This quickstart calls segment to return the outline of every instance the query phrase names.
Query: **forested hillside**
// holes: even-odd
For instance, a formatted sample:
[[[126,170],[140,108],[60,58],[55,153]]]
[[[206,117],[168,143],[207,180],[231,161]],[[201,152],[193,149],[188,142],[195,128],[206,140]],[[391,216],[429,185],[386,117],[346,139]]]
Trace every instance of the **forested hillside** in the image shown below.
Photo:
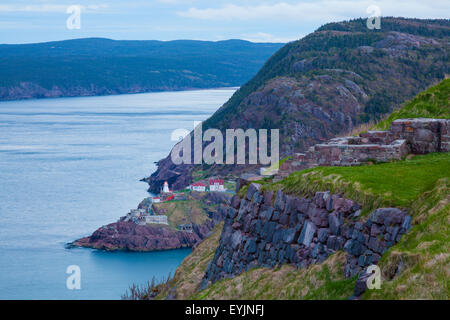
[[[33,44],[7,45],[0,45],[0,100],[72,96],[84,96],[171,90],[233,86],[240,86],[251,78],[265,62],[283,44],[269,43],[255,43],[239,40],[231,40],[214,42],[185,40],[173,41],[118,41],[100,38],[81,39]]]
[[[426,88],[439,82],[450,72],[449,54],[450,20],[427,20],[396,18],[383,18],[381,30],[368,30],[363,19],[327,24],[300,40],[287,44],[272,56],[254,78],[241,87],[212,117],[205,121],[204,128],[231,128],[280,129],[280,152],[283,157],[306,150],[310,146],[341,134],[346,134],[362,124],[381,119]],[[256,169],[246,166],[214,165],[210,166],[174,165],[168,157],[159,162],[159,169],[148,180],[151,190],[158,190],[163,181],[167,181],[176,188],[184,188],[192,179],[192,174],[200,170],[209,174],[225,176]]]

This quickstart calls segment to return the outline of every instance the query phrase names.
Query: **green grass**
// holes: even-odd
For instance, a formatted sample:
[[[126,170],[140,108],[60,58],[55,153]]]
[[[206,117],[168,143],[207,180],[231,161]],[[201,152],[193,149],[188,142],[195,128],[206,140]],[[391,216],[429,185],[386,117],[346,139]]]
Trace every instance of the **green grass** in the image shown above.
[[[445,79],[437,85],[436,85],[419,94],[412,100],[407,103],[400,109],[392,113],[388,118],[374,126],[372,130],[388,130],[392,122],[397,119],[412,118],[450,118],[450,79]]]
[[[200,169],[192,172],[192,176],[193,182],[195,182],[206,179],[209,175],[209,171],[207,170],[200,170]]]
[[[353,167],[320,167],[297,172],[277,183],[271,183],[267,180],[260,181],[265,190],[283,189],[287,193],[310,197],[317,191],[329,190],[333,193],[340,193],[359,202],[366,210],[384,206],[407,207],[413,218],[413,229],[384,255],[379,264],[383,274],[382,290],[368,291],[363,297],[367,299],[406,299],[414,298],[449,299],[450,257],[450,153],[440,153],[413,157],[413,158],[395,162]],[[201,292],[198,291],[198,286],[208,263],[212,258],[217,246],[220,233],[216,231],[213,237],[207,239],[186,259],[177,271],[176,280],[171,284],[177,288],[178,297],[194,299],[346,299],[353,294],[355,279],[345,279],[343,272],[345,253],[340,251],[330,256],[320,265],[312,265],[305,269],[298,269],[291,265],[284,265],[275,269],[255,268],[231,279],[222,279]],[[395,272],[400,261],[404,264],[404,272],[397,276]]]
[[[450,177],[450,153],[436,153],[420,156],[416,156],[411,159],[379,164],[350,167],[318,167],[293,173],[282,181],[276,183],[263,185],[263,189],[277,190],[281,188],[288,193],[303,196],[312,196],[315,192],[328,190],[332,193],[340,193],[349,198],[357,201],[367,210],[382,206],[408,207],[424,192],[432,188],[438,179]]]
[[[400,242],[389,250],[382,258],[379,264],[383,277],[383,281],[380,290],[372,290],[365,292],[363,299],[437,299],[450,300],[450,294],[450,179],[441,179],[436,184],[434,188],[425,194],[415,203],[413,208],[415,212],[414,225],[410,232],[403,236]],[[399,273],[398,269],[399,265],[403,266]]]
[[[186,257],[177,269],[173,278],[159,288],[160,293],[157,297],[157,299],[164,299],[172,288],[175,291],[177,299],[185,299],[198,291],[198,289],[206,269],[209,263],[212,259],[219,242],[219,240],[223,226],[223,221],[221,223],[215,226],[210,236],[202,241],[193,251],[190,255]]]
[[[280,188],[291,194],[310,196],[317,191],[331,190],[332,193],[342,193],[368,207],[394,206],[409,208],[409,212],[413,217],[413,228],[401,241],[384,255],[380,263],[383,276],[382,289],[366,292],[364,299],[408,299],[412,298],[449,299],[450,255],[450,153],[418,156],[411,159],[387,163],[354,167],[322,167],[296,172],[278,183],[261,182],[265,190],[276,190]],[[276,269],[256,268],[231,279],[224,279],[215,283],[206,289],[192,295],[190,299],[346,299],[353,294],[355,279],[346,279],[343,274],[345,253],[340,251],[329,257],[320,265],[312,265],[305,269],[298,269],[288,264]],[[399,276],[394,275],[400,261],[404,264],[404,272]]]
[[[345,261],[345,253],[339,252],[327,258],[325,262],[320,265],[311,265],[305,269],[298,269],[291,265],[284,265],[275,269],[263,268],[256,268],[243,273],[235,278],[229,279],[223,279],[215,283],[206,289],[191,296],[190,299],[248,299],[252,300],[257,299],[287,299],[291,300],[304,299],[312,300],[317,299],[322,299],[337,300],[346,299],[352,295],[356,279],[345,279],[343,272],[343,268]]]
[[[174,200],[167,202],[155,203],[153,205],[158,213],[162,214],[167,215],[169,224],[170,227],[175,228],[181,224],[186,224],[193,223],[201,225],[208,219],[206,208],[202,202],[189,197],[189,199],[185,200]]]

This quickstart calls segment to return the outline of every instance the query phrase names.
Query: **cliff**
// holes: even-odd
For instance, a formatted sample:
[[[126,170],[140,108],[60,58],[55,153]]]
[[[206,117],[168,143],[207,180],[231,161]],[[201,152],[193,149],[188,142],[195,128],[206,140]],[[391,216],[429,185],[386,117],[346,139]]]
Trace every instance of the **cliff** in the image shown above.
[[[383,18],[383,28],[379,30],[368,30],[363,19],[328,24],[300,40],[287,44],[271,57],[255,77],[244,85],[210,118],[204,122],[203,127],[223,130],[230,128],[280,129],[280,150],[282,157],[305,151],[312,145],[323,142],[333,137],[347,133],[362,124],[383,118],[419,92],[441,80],[449,73],[448,59],[450,28],[449,20],[427,20],[392,18]],[[229,176],[258,169],[254,166],[188,165],[174,165],[169,157],[158,161],[158,169],[147,180],[152,191],[158,190],[166,179],[175,188],[183,188],[192,181],[192,176],[200,170],[210,175]]]
[[[190,269],[183,263],[171,281],[158,287],[159,298],[226,299],[352,299],[448,299],[450,295],[447,289],[448,267],[450,196],[450,157],[448,146],[449,79],[422,93],[375,127],[390,128],[386,131],[368,131],[356,136],[333,139],[324,145],[331,148],[358,149],[351,163],[338,152],[327,152],[327,148],[311,148],[318,159],[327,159],[332,155],[337,156],[327,167],[297,168],[287,161],[290,174],[286,178],[253,182],[241,180],[239,193],[230,202],[223,227],[215,230],[212,236],[205,239],[185,261],[198,261],[198,266],[189,285],[184,285],[178,276],[190,277]],[[378,162],[371,158],[363,151],[368,147],[377,149],[395,139],[403,140],[405,154]],[[378,290],[366,290],[367,266],[377,263],[381,270],[382,287]],[[370,145],[352,144],[359,138]],[[441,119],[422,119],[424,115],[441,117]],[[330,142],[344,140],[350,143],[342,145]],[[401,114],[407,115],[413,119],[398,119]],[[389,155],[381,153],[378,157]]]
[[[446,299],[450,296],[445,284],[448,271],[448,217],[450,213],[450,153],[440,153],[420,156],[390,163],[351,167],[322,167],[296,172],[278,183],[253,184],[243,188],[237,197],[231,202],[223,229],[215,232],[214,239],[204,239],[205,247],[199,251],[195,249],[189,257],[190,261],[198,259],[200,255],[211,260],[202,262],[203,278],[196,275],[189,288],[182,296],[197,299],[317,299],[380,298],[423,298]],[[379,264],[382,274],[382,290],[366,290],[364,269],[370,264]],[[172,280],[161,292],[158,298],[178,298],[180,293],[177,280],[177,273],[183,273],[185,278],[190,275],[183,263]]]
[[[231,195],[224,193],[194,193],[185,196],[185,200],[175,200],[154,204],[148,199],[143,200],[135,211],[148,212],[150,208],[154,215],[167,217],[167,225],[163,224],[147,223],[142,219],[136,219],[130,214],[121,218],[116,222],[101,227],[89,236],[75,241],[70,245],[112,251],[118,250],[135,251],[145,251],[164,250],[191,247],[196,245],[211,234],[212,229],[223,220],[224,216],[223,206],[228,203]],[[188,230],[180,230],[179,225],[189,225]]]
[[[203,239],[210,231],[215,226],[211,220],[199,226],[193,225],[193,232],[180,231],[161,225],[148,225],[144,226],[138,225],[132,222],[118,222],[109,224],[98,229],[90,236],[75,241],[72,245],[111,251],[123,250],[128,251],[138,251],[142,252],[146,251],[165,250],[189,247],[192,247]]]

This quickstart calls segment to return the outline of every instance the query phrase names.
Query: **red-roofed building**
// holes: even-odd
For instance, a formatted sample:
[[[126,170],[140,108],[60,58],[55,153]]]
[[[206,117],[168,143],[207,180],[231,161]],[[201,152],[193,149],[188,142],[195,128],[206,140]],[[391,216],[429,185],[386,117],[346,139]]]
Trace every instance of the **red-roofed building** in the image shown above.
[[[196,183],[191,184],[189,187],[191,191],[195,191],[204,192],[206,191],[206,185],[200,182],[196,182]]]
[[[224,180],[220,179],[209,179],[209,191],[217,191],[222,192],[226,191],[224,184]]]
[[[160,197],[152,197],[152,203],[160,203],[161,201]]]

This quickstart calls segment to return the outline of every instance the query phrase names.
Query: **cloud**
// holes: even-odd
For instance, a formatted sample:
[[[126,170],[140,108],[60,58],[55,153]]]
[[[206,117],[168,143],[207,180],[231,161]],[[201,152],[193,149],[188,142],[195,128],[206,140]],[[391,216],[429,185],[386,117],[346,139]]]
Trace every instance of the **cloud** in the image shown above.
[[[281,2],[272,4],[252,5],[240,5],[230,4],[217,8],[198,8],[192,7],[187,10],[176,12],[179,16],[198,19],[209,20],[248,20],[257,19],[259,20],[268,19],[285,21],[285,19],[303,21],[325,21],[340,20],[359,17],[367,17],[367,8],[372,5],[376,5],[380,8],[382,16],[398,16],[424,18],[448,18],[450,14],[450,5],[448,0],[435,0],[432,5],[422,0],[402,0],[393,2],[389,0],[373,1],[363,1],[347,0],[343,1],[331,0],[314,1],[293,3]]]
[[[157,0],[157,2],[167,4],[178,4],[184,2],[181,0]]]
[[[15,12],[30,12],[47,13],[51,13],[55,12],[57,13],[61,12],[66,13],[67,8],[71,6],[67,5],[13,5],[9,4],[7,5],[0,5],[0,13]],[[82,10],[86,12],[90,12],[102,9],[108,8],[109,6],[105,4],[100,4],[98,5],[81,5]]]
[[[258,33],[243,34],[241,38],[248,41],[255,42],[262,42],[269,43],[267,42],[276,43],[285,43],[290,42],[292,41],[297,40],[301,37],[286,38],[288,37],[278,37],[268,33],[260,32],[256,32]]]

